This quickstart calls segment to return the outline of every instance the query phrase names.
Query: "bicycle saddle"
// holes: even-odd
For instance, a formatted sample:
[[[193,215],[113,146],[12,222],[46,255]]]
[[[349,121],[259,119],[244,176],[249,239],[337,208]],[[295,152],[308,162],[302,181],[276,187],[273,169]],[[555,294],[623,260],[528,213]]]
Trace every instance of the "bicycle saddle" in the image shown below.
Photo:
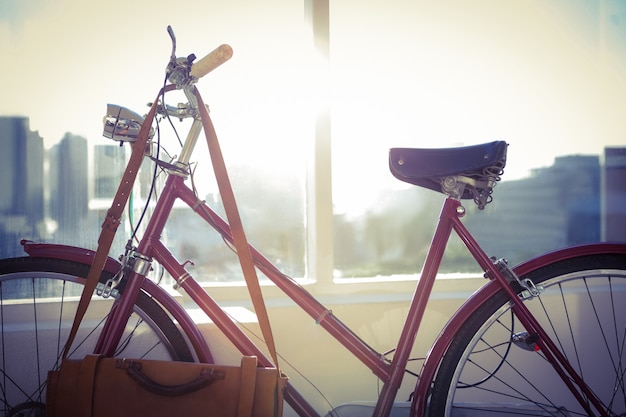
[[[492,186],[499,180],[504,168],[506,160],[507,143],[503,141],[496,141],[488,143],[464,147],[431,149],[405,148],[390,148],[390,169],[393,175],[402,181],[450,195],[443,187],[443,182],[446,178],[455,177],[468,185],[464,189],[460,198],[467,199],[472,198],[476,199],[476,193],[488,188],[489,194]]]

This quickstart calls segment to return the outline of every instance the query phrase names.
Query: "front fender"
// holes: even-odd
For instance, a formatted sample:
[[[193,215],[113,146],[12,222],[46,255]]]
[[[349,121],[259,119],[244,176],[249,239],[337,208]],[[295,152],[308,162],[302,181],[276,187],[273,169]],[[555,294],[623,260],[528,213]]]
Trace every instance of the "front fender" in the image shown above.
[[[496,294],[501,288],[496,281],[491,280],[473,294],[459,309],[448,322],[439,335],[428,353],[427,358],[423,366],[413,399],[413,415],[420,416],[425,415],[427,401],[431,384],[442,359],[454,337],[469,316],[475,312],[485,301]],[[520,264],[512,268],[519,277],[556,262],[581,256],[601,254],[621,254],[626,255],[626,243],[599,243],[572,247],[547,253]]]
[[[89,249],[66,245],[46,243],[41,243],[22,239],[21,243],[26,253],[31,257],[50,258],[70,260],[84,264],[91,265],[96,252]],[[122,265],[118,261],[108,256],[103,269],[108,272],[115,274],[120,271]]]
[[[162,288],[150,280],[145,280],[143,284],[144,290],[167,310],[180,325],[189,339],[198,357],[199,361],[206,363],[214,363],[213,357],[204,337],[187,312],[181,305]],[[40,243],[26,240],[22,240],[21,243],[26,253],[31,257],[50,258],[68,260],[90,265],[95,257],[95,251],[78,247],[58,244]],[[119,272],[121,268],[120,262],[108,256],[103,269],[113,274]]]

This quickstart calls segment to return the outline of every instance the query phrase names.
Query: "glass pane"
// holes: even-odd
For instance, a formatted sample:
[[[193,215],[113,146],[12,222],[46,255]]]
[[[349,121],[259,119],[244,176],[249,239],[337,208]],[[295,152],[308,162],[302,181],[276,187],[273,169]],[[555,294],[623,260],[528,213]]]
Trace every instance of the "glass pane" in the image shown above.
[[[28,127],[28,120],[24,118],[0,117],[0,139],[3,149],[0,153],[0,162],[2,190],[0,197],[0,231],[1,235],[0,256],[5,257],[20,255],[19,242],[21,238],[32,239],[38,237],[43,230],[45,234],[46,226],[44,216],[44,178],[43,174],[44,162],[43,139],[35,132],[30,131]]]
[[[140,114],[148,113],[144,103],[153,100],[162,84],[171,46],[166,30],[169,23],[176,32],[179,57],[194,53],[200,58],[221,43],[230,43],[235,51],[233,59],[197,84],[211,111],[249,240],[286,272],[297,278],[305,275],[304,181],[311,126],[306,110],[306,56],[309,42],[304,25],[304,3],[281,0],[257,3],[240,0],[229,2],[179,2],[176,6],[194,13],[170,13],[147,2],[128,3],[115,0],[102,5],[79,2],[47,2],[45,7],[17,6],[0,19],[0,51],[7,61],[18,63],[22,71],[4,66],[4,80],[11,79],[0,108],[0,136],[3,146],[0,168],[3,194],[0,198],[0,257],[23,256],[19,242],[21,238],[95,248],[102,224],[124,170],[131,149],[101,137],[102,122],[107,102],[118,103]],[[196,266],[189,269],[200,281],[230,281],[242,279],[237,260],[228,247],[188,209],[177,204],[163,238],[181,262],[190,259]],[[110,256],[117,257],[122,251],[146,204],[155,164],[146,161],[140,175]],[[198,197],[223,213],[203,135],[192,160],[195,168],[192,186],[197,189]],[[163,147],[161,158],[169,162],[181,150],[168,122],[161,122]],[[109,15],[122,20],[114,11],[122,9],[130,21],[111,27]],[[190,124],[174,122],[180,136],[184,139]],[[168,104],[174,105],[185,99],[175,91]],[[132,16],[144,16],[141,28],[132,23]],[[162,175],[157,182],[163,186]]]
[[[509,142],[507,169],[484,213],[477,213],[470,201],[466,223],[491,256],[508,257],[512,263],[563,246],[607,239],[626,240],[623,184],[625,142],[623,119],[626,102],[625,5],[619,2],[581,1],[494,1],[408,2],[399,0],[364,2],[344,0],[331,3],[331,66],[334,96],[332,119],[333,151],[333,192],[335,219],[335,263],[338,277],[370,276],[419,271],[442,201],[442,195],[404,184],[392,178],[387,166],[389,147],[451,147],[501,140]],[[442,268],[449,272],[466,272],[473,264],[457,242],[452,242],[450,256]]]

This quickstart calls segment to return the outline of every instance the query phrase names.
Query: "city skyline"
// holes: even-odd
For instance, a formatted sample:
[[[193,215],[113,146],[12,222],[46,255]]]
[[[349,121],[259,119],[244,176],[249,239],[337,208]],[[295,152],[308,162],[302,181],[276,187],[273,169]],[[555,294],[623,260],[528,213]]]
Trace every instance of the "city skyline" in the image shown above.
[[[625,3],[596,1],[512,1],[501,3],[484,0],[469,3],[459,0],[440,5],[429,2],[394,0],[359,4],[359,18],[354,20],[354,3],[335,2],[331,10],[331,76],[328,86],[331,101],[334,151],[339,158],[356,146],[370,161],[391,146],[440,147],[507,139],[512,148],[506,178],[519,178],[533,168],[549,166],[557,155],[569,154],[601,154],[604,147],[625,145],[622,120],[626,110]],[[5,84],[0,111],[1,115],[30,117],[33,129],[41,134],[48,149],[68,132],[96,141],[107,102],[119,103],[142,114],[162,83],[171,44],[164,28],[171,23],[178,36],[180,56],[192,52],[201,56],[221,43],[231,43],[235,52],[233,59],[198,85],[208,96],[218,133],[227,149],[252,148],[240,158],[251,158],[277,149],[309,148],[310,130],[320,88],[310,56],[308,35],[303,16],[306,1],[230,2],[177,3],[179,7],[192,7],[195,13],[166,13],[154,2],[85,2],[74,0],[40,0],[32,2],[13,2],[0,8],[0,53],[9,64],[0,68]],[[103,16],[113,16],[116,9],[144,19],[113,29]],[[365,194],[360,189],[352,198]],[[368,171],[363,157],[363,173]]]
[[[0,222],[3,256],[19,256],[19,240],[24,238],[93,248],[104,215],[114,195],[124,167],[125,154],[129,149],[115,144],[99,145],[92,151],[93,159],[88,159],[87,139],[68,133],[59,144],[45,152],[41,138],[29,129],[26,119],[0,117],[0,138],[8,152],[8,162],[0,166],[2,178],[21,179],[8,185],[0,203]],[[498,185],[495,191],[495,201],[487,207],[487,215],[475,214],[467,218],[468,228],[477,227],[476,237],[484,240],[486,250],[505,250],[513,261],[559,247],[606,239],[626,239],[626,214],[623,202],[626,195],[626,148],[606,148],[604,157],[572,155],[558,158],[553,166],[536,170],[530,177]],[[378,203],[356,214],[335,213],[338,271],[346,265],[346,272],[379,258],[385,266],[389,261],[387,254],[403,254],[415,244],[427,244],[430,231],[420,226],[436,215],[442,196],[433,192],[412,187],[403,189],[388,188],[377,193]],[[235,181],[240,208],[253,242],[276,256],[292,274],[303,274],[306,226],[304,194],[296,178],[283,178],[280,182],[258,175],[244,166],[230,174]],[[221,248],[221,239],[208,236],[199,219],[175,208],[164,238],[185,257],[196,258],[209,247],[228,268],[228,251]],[[141,190],[148,190],[152,171],[149,167],[138,176]],[[128,230],[118,233],[116,248],[122,251]],[[220,207],[219,194],[203,195],[213,205]],[[137,197],[137,206],[147,194],[141,191]],[[194,235],[197,246],[189,245],[188,238]],[[283,220],[278,223],[267,220],[278,215]],[[472,203],[467,202],[468,211],[476,211]],[[199,260],[198,267],[209,267]],[[390,268],[403,268],[402,263]],[[31,175],[39,171],[39,179]],[[21,189],[33,190],[22,194]],[[368,241],[358,240],[368,236]],[[410,237],[402,238],[409,231]]]

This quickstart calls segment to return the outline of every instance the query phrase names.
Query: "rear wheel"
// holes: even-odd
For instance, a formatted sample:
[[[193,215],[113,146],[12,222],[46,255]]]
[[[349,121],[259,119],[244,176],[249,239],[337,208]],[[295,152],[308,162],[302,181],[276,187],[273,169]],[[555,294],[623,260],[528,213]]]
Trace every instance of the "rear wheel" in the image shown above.
[[[558,376],[543,354],[512,313],[507,296],[501,291],[485,303],[467,319],[460,331],[456,334],[441,364],[434,381],[429,409],[429,416],[448,416],[452,415],[475,416],[503,415],[512,416],[587,416],[588,414]],[[521,278],[530,278],[541,291],[539,296],[527,299],[525,303],[574,368],[601,402],[609,416],[626,416],[626,255],[607,255],[582,256],[543,267]]]
[[[0,409],[3,416],[43,415],[47,372],[59,367],[63,349],[71,326],[89,267],[89,265],[57,259],[26,257],[0,260]],[[139,295],[131,317],[116,352],[116,356],[126,357],[191,361],[195,360],[184,336],[162,307],[143,291]],[[113,300],[94,297],[75,340],[70,357],[80,358],[92,351]],[[99,282],[104,283],[112,275],[104,271]]]

